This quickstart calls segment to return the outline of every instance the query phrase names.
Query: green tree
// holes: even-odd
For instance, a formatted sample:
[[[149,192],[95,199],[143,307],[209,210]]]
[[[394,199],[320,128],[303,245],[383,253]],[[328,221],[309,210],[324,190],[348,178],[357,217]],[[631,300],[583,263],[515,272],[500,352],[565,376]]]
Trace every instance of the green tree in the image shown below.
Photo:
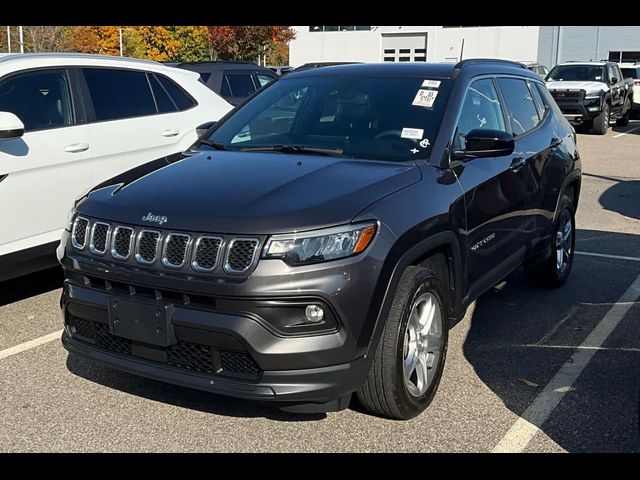
[[[209,44],[209,32],[207,26],[177,26],[168,28],[174,40],[178,42],[177,54],[175,60],[184,62],[201,61],[210,59]]]

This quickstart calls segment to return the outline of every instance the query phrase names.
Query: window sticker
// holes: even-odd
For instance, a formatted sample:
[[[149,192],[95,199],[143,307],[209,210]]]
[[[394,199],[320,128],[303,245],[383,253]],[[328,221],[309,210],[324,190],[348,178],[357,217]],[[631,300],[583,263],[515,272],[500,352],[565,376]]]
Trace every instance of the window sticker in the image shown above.
[[[401,135],[401,138],[412,139],[420,140],[422,139],[424,134],[424,130],[423,129],[411,128],[403,128]]]
[[[431,145],[429,139],[424,138],[420,143],[419,142],[420,147],[424,148],[428,148]]]
[[[428,80],[424,80],[422,84],[422,87],[430,88],[434,88],[436,89],[440,87],[441,81],[436,80],[432,80],[426,79]]]
[[[419,89],[412,103],[412,105],[421,107],[432,108],[439,92],[435,90],[431,90]]]

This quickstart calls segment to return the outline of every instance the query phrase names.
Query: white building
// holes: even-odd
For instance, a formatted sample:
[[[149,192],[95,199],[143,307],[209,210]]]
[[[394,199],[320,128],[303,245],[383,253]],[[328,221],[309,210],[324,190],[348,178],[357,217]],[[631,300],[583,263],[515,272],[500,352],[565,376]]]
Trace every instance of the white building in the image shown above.
[[[550,67],[562,61],[573,60],[598,60],[609,58],[616,60],[640,60],[640,27],[634,26],[484,26],[480,27],[442,26],[294,26],[296,37],[290,44],[290,65],[295,67],[312,62],[346,62],[351,61],[368,62],[401,61],[454,62],[462,58],[488,57],[508,59],[525,62],[539,62]]]

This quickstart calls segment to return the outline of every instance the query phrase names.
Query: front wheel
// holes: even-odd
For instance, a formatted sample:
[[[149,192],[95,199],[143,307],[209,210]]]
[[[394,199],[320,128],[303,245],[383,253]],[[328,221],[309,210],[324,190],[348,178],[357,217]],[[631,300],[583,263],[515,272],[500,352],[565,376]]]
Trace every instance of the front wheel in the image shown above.
[[[448,270],[443,256],[439,255],[430,259],[421,266],[410,266],[404,272],[398,285],[389,314],[366,380],[357,393],[361,405],[373,414],[394,419],[410,419],[424,411],[433,399],[441,378],[445,362],[448,337],[448,307],[447,286]]]
[[[610,117],[610,107],[606,102],[602,111],[598,116],[593,119],[592,128],[593,132],[600,135],[605,135],[609,129]]]

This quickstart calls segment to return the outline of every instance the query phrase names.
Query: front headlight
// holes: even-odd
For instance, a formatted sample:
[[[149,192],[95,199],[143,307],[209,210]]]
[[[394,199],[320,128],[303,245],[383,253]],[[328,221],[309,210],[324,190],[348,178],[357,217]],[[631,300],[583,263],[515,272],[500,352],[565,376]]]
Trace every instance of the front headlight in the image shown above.
[[[280,258],[292,266],[317,263],[352,256],[363,252],[369,245],[373,239],[377,230],[377,223],[370,222],[356,225],[349,225],[333,228],[300,233],[279,235],[272,236],[267,243],[264,254],[264,258]]]
[[[591,99],[600,98],[602,91],[600,90],[596,90],[598,91],[587,91],[585,95],[586,100],[587,99]]]

